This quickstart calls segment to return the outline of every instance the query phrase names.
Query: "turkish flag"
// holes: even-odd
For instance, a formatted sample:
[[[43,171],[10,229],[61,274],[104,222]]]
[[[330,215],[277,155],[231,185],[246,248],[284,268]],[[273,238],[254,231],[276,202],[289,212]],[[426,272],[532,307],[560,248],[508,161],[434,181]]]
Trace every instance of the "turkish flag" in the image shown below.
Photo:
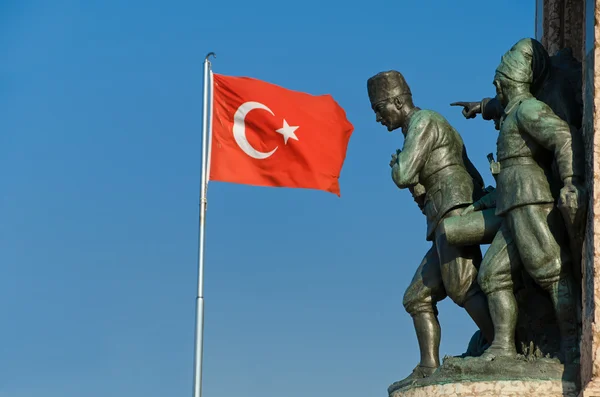
[[[353,126],[347,119],[345,112],[330,95],[316,96],[283,88],[260,80],[244,77],[233,77],[214,74],[211,159],[209,180],[263,186],[319,189],[340,195],[339,178]]]

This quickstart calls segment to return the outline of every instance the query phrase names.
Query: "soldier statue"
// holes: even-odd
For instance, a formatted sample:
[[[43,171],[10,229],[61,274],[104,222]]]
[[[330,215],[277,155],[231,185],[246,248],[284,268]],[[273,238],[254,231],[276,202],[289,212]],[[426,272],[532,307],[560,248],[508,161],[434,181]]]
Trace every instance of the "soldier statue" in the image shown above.
[[[534,97],[548,105],[557,116],[566,122],[570,127],[574,156],[576,161],[584,162],[584,151],[581,127],[583,111],[582,94],[582,72],[581,63],[573,57],[571,49],[567,48],[560,51],[551,57],[541,43],[535,39],[525,38],[515,44],[515,49],[520,51],[528,47],[532,55],[531,60],[532,80],[530,91]],[[587,197],[585,193],[579,198],[580,202],[561,208],[564,213],[574,212],[566,220],[573,258],[573,270],[576,281],[581,282],[581,259],[580,254],[583,243],[583,236],[585,229],[585,214],[587,207]],[[485,120],[493,120],[496,128],[499,129],[499,122],[505,112],[499,98],[494,98],[485,98],[479,102],[454,102],[450,106],[462,106],[464,118],[471,119],[480,113]],[[552,190],[555,197],[562,186],[557,163],[553,162]],[[492,161],[492,167],[498,165]]]
[[[498,356],[516,356],[514,337],[518,309],[513,290],[513,280],[521,267],[549,294],[560,330],[560,357],[567,365],[578,361],[577,295],[572,273],[573,267],[568,235],[560,208],[569,207],[585,194],[582,184],[583,180],[583,164],[575,158],[578,150],[569,124],[556,115],[548,105],[532,96],[531,89],[535,82],[533,68],[536,45],[531,39],[524,39],[515,44],[502,58],[494,79],[498,100],[504,111],[498,122],[499,134],[497,145],[499,168],[495,201],[496,215],[503,218],[502,225],[482,263],[479,275],[480,287],[486,292],[495,328],[494,340],[483,357],[490,360]],[[494,246],[506,244],[517,246],[518,258],[508,261],[493,261]],[[478,210],[492,206],[488,203],[476,202],[471,208]],[[560,181],[559,192],[555,192],[554,168]]]
[[[398,188],[410,188],[416,201],[422,200],[422,205],[427,221],[426,239],[432,242],[432,247],[425,256],[405,293],[403,303],[405,308],[413,319],[421,354],[420,363],[403,382],[408,382],[431,375],[440,365],[439,355],[440,327],[437,317],[437,302],[448,296],[459,306],[464,307],[489,342],[493,339],[493,328],[485,295],[477,284],[478,267],[482,259],[479,245],[457,247],[448,243],[444,229],[440,224],[443,219],[456,215],[484,194],[483,180],[469,159],[461,137],[455,129],[439,114],[430,110],[423,110],[414,106],[411,91],[402,74],[396,71],[380,72],[368,80],[367,85],[369,98],[377,120],[391,131],[401,128],[405,139],[403,149],[392,155],[392,178]]]
[[[583,110],[582,95],[582,72],[581,63],[573,57],[571,49],[567,48],[560,51],[551,57],[539,41],[527,38],[521,40],[517,43],[519,47],[531,46],[533,82],[530,86],[531,93],[539,100],[547,104],[554,112],[558,116],[578,131],[581,127]],[[450,106],[462,106],[465,118],[470,119],[475,118],[478,113],[485,120],[494,120],[497,129],[499,129],[499,123],[504,111],[499,99],[495,98],[485,98],[477,102],[454,102]]]

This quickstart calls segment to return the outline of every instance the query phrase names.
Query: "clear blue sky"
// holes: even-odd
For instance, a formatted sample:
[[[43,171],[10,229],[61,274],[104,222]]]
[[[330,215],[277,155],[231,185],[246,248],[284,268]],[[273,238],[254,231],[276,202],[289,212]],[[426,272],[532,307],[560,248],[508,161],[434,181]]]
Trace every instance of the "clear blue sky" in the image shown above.
[[[407,191],[399,191],[391,181],[388,164],[394,149],[402,147],[402,136],[376,123],[367,98],[366,79],[380,71],[396,68],[406,76],[418,106],[439,111],[462,133],[470,155],[488,184],[492,184],[485,154],[495,151],[496,132],[488,121],[464,119],[449,103],[456,100],[477,100],[493,94],[492,77],[500,57],[517,39],[534,36],[534,1],[472,2],[413,1],[367,2],[317,1],[145,1],[5,0],[0,3],[0,329],[0,397],[166,397],[191,396],[202,100],[202,62],[206,53],[216,51],[215,73],[250,76],[312,94],[333,94],[355,127],[341,179],[342,198],[324,192],[211,183],[209,193],[205,286],[206,306],[204,397],[223,397],[235,394],[252,397],[385,396],[387,385],[406,376],[418,362],[418,351],[410,317],[402,307],[402,295],[429,244],[425,240],[425,220]],[[442,355],[462,354],[476,326],[448,299],[441,303]]]

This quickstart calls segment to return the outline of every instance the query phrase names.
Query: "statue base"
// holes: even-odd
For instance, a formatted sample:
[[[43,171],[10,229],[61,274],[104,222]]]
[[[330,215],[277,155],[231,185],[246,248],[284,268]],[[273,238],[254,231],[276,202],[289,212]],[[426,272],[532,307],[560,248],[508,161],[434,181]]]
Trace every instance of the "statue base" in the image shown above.
[[[553,397],[579,397],[579,366],[564,366],[556,359],[544,357],[525,357],[521,355],[517,358],[499,358],[489,361],[476,357],[447,357],[440,368],[431,376],[409,382],[403,381],[392,384],[388,389],[389,397],[424,397],[428,396],[449,397],[501,396],[522,397],[536,396]]]
[[[437,384],[420,387],[413,387],[406,390],[400,389],[391,393],[389,397],[476,397],[499,396],[522,397],[578,397],[578,392],[577,388],[573,382],[569,382],[557,380],[505,380],[501,381],[486,381]]]

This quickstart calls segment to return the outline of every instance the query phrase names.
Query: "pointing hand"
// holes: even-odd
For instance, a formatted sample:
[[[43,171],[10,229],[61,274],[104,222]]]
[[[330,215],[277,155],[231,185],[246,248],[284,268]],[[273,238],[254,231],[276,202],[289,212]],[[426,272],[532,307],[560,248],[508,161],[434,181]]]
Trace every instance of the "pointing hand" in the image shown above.
[[[467,119],[470,119],[475,118],[478,113],[481,113],[481,103],[479,102],[454,102],[449,105],[452,106],[462,106],[463,108],[462,112],[463,116]]]

